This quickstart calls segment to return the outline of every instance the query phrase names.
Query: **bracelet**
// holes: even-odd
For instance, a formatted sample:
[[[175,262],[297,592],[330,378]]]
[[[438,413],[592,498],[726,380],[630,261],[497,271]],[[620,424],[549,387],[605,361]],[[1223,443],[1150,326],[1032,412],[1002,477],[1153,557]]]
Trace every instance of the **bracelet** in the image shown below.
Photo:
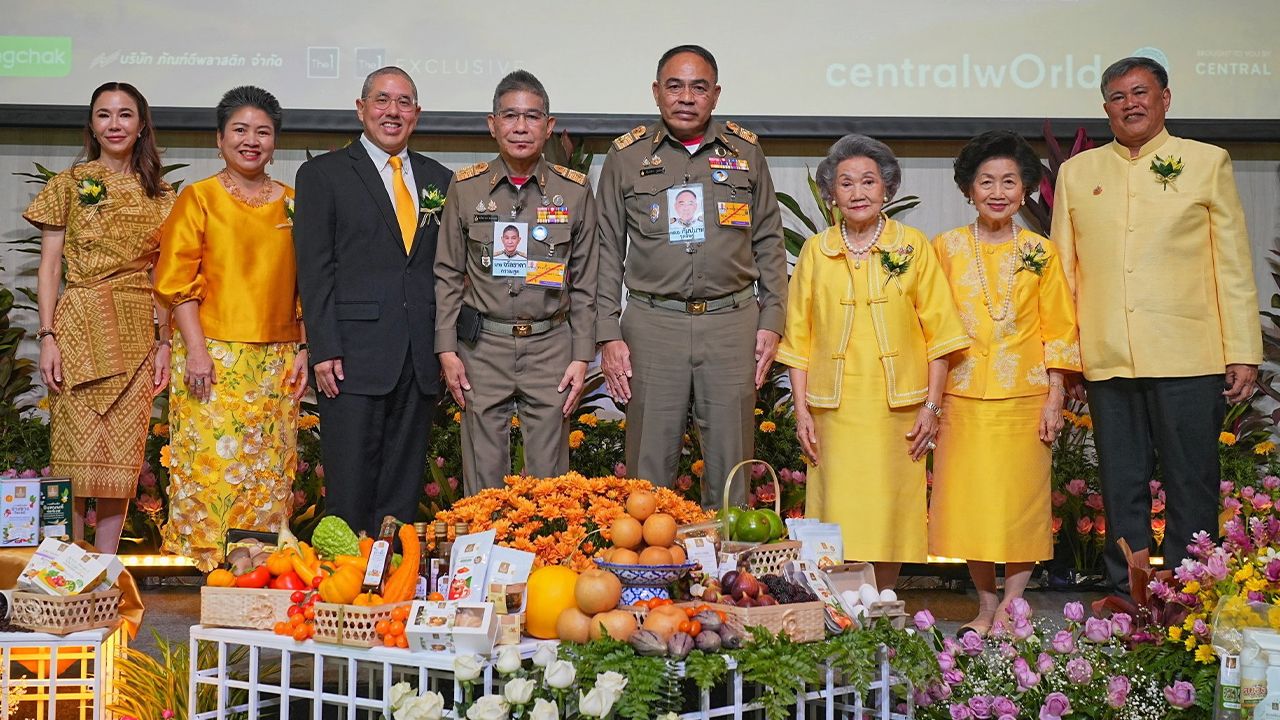
[[[941,417],[943,412],[942,407],[928,400],[924,400],[923,406],[930,411],[937,417]]]
[[[35,335],[37,340],[43,340],[44,337],[57,337],[55,332],[52,327],[42,326],[38,330]]]
[[[300,352],[308,350],[308,345],[305,341],[297,344],[297,351]]]

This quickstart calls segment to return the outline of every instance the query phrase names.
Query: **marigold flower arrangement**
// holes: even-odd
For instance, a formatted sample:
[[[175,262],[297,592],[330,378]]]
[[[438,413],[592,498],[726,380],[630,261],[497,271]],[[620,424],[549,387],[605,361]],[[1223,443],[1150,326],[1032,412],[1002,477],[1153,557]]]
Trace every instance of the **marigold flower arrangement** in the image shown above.
[[[633,491],[646,490],[656,494],[658,511],[671,514],[680,525],[707,521],[711,516],[696,504],[667,489],[655,487],[646,480],[620,478],[615,476],[590,478],[571,472],[556,478],[507,477],[503,488],[486,490],[454,503],[452,507],[437,514],[436,519],[451,524],[466,522],[472,531],[496,530],[496,543],[537,554],[537,565],[565,564],[577,570],[590,568],[595,551],[610,544],[608,529],[614,520],[625,514],[624,502]]]

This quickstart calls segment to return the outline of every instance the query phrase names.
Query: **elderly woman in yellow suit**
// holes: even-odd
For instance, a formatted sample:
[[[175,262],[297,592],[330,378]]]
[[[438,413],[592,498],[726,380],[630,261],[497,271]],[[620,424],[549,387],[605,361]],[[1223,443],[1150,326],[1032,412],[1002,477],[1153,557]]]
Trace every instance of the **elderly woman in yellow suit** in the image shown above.
[[[935,454],[929,528],[930,550],[932,554],[966,559],[979,597],[979,614],[959,631],[985,634],[1026,587],[1035,562],[1052,558],[1050,491],[1051,447],[1063,424],[1064,374],[1081,371],[1073,300],[1055,246],[1045,238],[1018,226],[1015,217],[1032,189],[1039,186],[1041,166],[1032,148],[1016,133],[995,130],[978,136],[963,148],[954,164],[954,180],[978,213],[974,222],[939,235],[933,242],[972,344],[952,364],[947,382],[942,427]],[[995,565],[1006,563],[1003,599],[997,595]]]
[[[924,456],[935,446],[949,356],[971,342],[960,322],[949,289],[928,240],[920,231],[888,219],[880,210],[899,189],[901,170],[890,148],[872,138],[851,133],[835,143],[817,169],[817,182],[824,198],[840,211],[840,224],[808,239],[801,251],[790,284],[784,337],[777,356],[790,370],[799,442],[812,467],[807,485],[806,514],[842,524],[845,556],[875,562],[877,584],[883,588],[895,585],[901,563],[926,561],[926,484]]]
[[[155,295],[171,308],[175,327],[170,413],[170,516],[162,531],[164,551],[190,556],[204,572],[222,561],[225,530],[231,527],[273,532],[287,519],[296,465],[298,402],[306,389],[307,370],[304,332],[298,311],[295,257],[289,222],[293,190],[267,175],[281,121],[280,106],[270,92],[247,85],[227,92],[217,107],[218,147],[226,168],[184,189],[163,229],[155,286]]]

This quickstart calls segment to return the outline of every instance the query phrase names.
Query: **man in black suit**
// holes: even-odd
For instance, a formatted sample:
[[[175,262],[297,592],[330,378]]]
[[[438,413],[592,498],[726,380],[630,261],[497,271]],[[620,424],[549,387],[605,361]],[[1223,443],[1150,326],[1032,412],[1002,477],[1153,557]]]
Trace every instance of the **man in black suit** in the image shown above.
[[[293,232],[297,253],[299,290],[317,389],[328,510],[346,520],[353,529],[375,535],[385,514],[412,523],[423,486],[430,428],[440,392],[440,371],[433,344],[435,310],[433,269],[439,222],[426,197],[447,192],[452,174],[438,162],[406,149],[420,112],[415,83],[400,67],[384,67],[369,75],[355,106],[365,131],[357,142],[304,163],[296,176],[296,209]]]

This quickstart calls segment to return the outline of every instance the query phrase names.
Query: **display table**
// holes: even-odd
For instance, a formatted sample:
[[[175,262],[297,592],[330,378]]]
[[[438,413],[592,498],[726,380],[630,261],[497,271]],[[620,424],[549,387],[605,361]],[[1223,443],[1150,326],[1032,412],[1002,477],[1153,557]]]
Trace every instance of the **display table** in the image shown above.
[[[355,648],[293,639],[263,631],[197,627],[190,629],[191,657],[189,720],[224,720],[235,714],[247,714],[247,720],[258,720],[263,707],[282,720],[305,718],[344,718],[348,720],[376,720],[386,714],[391,685],[406,680],[421,692],[429,689],[460,701],[463,692],[452,676],[454,654],[415,652],[391,648]],[[876,678],[867,691],[875,705],[864,704],[864,697],[853,687],[840,684],[833,669],[825,667],[822,686],[811,688],[798,699],[796,717],[873,717],[885,720],[908,720],[913,714],[892,712],[888,688],[901,685],[904,696],[911,698],[911,687],[894,674],[883,651]],[[743,714],[760,706],[750,702],[748,688],[731,657],[725,687],[699,694],[699,709],[681,714],[681,719],[743,718]],[[501,691],[502,678],[496,676],[492,663],[486,663],[476,689],[477,696]],[[527,640],[520,645],[523,656],[530,657],[541,641]],[[212,662],[203,665],[200,660],[201,649],[213,645]]]
[[[79,720],[102,720],[108,716],[105,709],[113,700],[114,663],[127,646],[127,634],[119,623],[112,627],[76,632],[63,636],[34,632],[0,632],[0,667],[5,682],[0,683],[0,717],[45,720],[56,718],[75,718]]]

